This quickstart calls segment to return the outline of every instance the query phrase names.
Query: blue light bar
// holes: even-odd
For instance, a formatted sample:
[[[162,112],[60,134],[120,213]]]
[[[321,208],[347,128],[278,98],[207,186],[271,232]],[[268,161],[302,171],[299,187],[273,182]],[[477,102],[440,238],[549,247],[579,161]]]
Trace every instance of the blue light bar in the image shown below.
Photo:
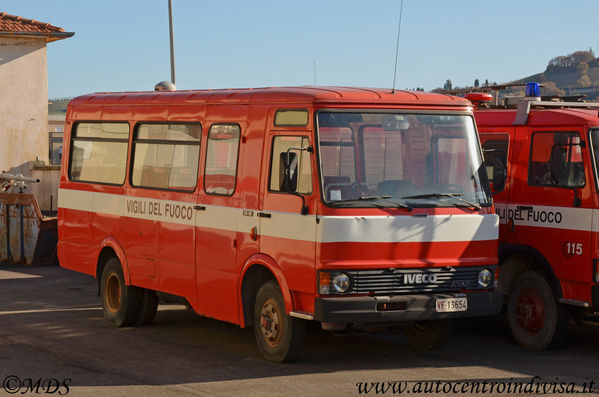
[[[539,83],[527,83],[526,85],[525,96],[528,97],[540,97],[540,87]]]

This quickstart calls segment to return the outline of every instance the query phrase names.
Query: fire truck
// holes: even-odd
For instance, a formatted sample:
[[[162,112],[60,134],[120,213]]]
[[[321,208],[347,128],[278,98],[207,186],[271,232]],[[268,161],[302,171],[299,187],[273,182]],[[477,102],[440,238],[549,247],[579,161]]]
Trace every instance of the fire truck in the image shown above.
[[[332,87],[269,88],[118,93],[95,93],[71,100],[67,112],[59,198],[58,253],[61,266],[97,277],[104,316],[114,326],[145,325],[153,321],[160,298],[178,296],[199,314],[253,329],[259,349],[266,359],[278,362],[296,360],[302,348],[306,321],[319,321],[324,329],[339,332],[351,329],[369,330],[402,326],[411,344],[427,348],[441,347],[449,336],[453,318],[498,314],[503,300],[495,289],[499,219],[494,210],[470,101],[446,95],[377,89]]]
[[[499,252],[500,268],[499,289],[506,297],[509,327],[516,341],[523,346],[538,350],[556,347],[565,341],[570,318],[591,319],[599,310],[599,191],[597,166],[599,161],[599,103],[565,101],[559,98],[540,98],[538,84],[532,83],[526,85],[526,98],[507,97],[503,106],[488,106],[493,96],[483,93],[474,93],[465,95],[476,105],[475,116],[485,158],[485,165],[492,183],[495,207],[500,219],[500,243]]]

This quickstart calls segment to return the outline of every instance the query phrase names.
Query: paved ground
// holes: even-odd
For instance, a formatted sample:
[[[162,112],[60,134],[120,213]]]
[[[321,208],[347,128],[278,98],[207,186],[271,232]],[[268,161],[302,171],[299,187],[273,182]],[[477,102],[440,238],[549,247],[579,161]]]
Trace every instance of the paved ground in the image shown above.
[[[340,337],[323,332],[316,325],[309,328],[305,349],[299,363],[279,365],[263,361],[255,345],[253,332],[230,324],[202,318],[178,305],[161,305],[154,324],[143,327],[115,329],[103,321],[95,279],[56,267],[31,267],[0,265],[0,382],[0,396],[12,392],[17,395],[56,394],[78,396],[145,396],[149,395],[172,396],[198,395],[215,396],[243,395],[248,396],[339,396],[368,395],[393,395],[406,381],[411,394],[420,391],[425,395],[448,391],[471,393],[474,382],[479,382],[480,392],[485,395],[506,395],[519,390],[507,382],[520,382],[520,391],[535,395],[543,393],[541,382],[550,382],[545,391],[550,395],[575,388],[580,391],[593,380],[595,389],[599,390],[599,327],[571,324],[568,344],[558,351],[536,352],[521,349],[511,339],[503,318],[460,321],[448,346],[439,351],[421,351],[411,348],[401,335],[350,336]],[[376,393],[375,387],[390,387],[385,393]],[[364,387],[374,387],[367,394]],[[497,383],[491,393],[491,382]],[[40,388],[34,385],[41,378]]]

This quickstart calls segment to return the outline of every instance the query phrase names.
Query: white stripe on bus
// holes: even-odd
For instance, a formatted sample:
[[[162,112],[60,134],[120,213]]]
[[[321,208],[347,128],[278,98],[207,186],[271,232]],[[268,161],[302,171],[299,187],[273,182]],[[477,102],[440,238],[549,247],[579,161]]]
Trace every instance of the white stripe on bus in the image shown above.
[[[265,211],[271,214],[271,218],[264,218],[260,221],[257,215],[258,210],[222,206],[204,205],[205,211],[197,211],[193,209],[194,203],[154,199],[132,196],[66,189],[59,189],[58,208],[98,213],[108,215],[164,222],[222,230],[248,233],[252,227],[259,225],[261,235],[288,239],[323,243],[338,242],[401,243],[488,241],[497,239],[499,218],[496,214],[437,215],[422,217],[414,217],[410,215],[392,216],[318,216],[318,223],[315,215],[303,215],[296,213]]]

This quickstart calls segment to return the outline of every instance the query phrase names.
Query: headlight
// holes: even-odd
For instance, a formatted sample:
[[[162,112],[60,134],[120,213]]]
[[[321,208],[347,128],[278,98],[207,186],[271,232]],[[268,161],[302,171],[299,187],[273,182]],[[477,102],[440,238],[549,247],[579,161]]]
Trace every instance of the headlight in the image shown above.
[[[478,285],[483,288],[487,288],[490,286],[492,279],[493,281],[493,276],[491,272],[487,269],[482,269],[484,270],[481,270],[478,276]]]
[[[347,293],[351,292],[352,286],[351,276],[346,273],[341,272],[337,271],[320,271],[319,276],[318,289],[320,294],[326,295]]]
[[[332,283],[332,284],[336,291],[343,293],[347,291],[349,289],[350,285],[350,279],[348,275],[344,273],[339,273],[333,278]]]

